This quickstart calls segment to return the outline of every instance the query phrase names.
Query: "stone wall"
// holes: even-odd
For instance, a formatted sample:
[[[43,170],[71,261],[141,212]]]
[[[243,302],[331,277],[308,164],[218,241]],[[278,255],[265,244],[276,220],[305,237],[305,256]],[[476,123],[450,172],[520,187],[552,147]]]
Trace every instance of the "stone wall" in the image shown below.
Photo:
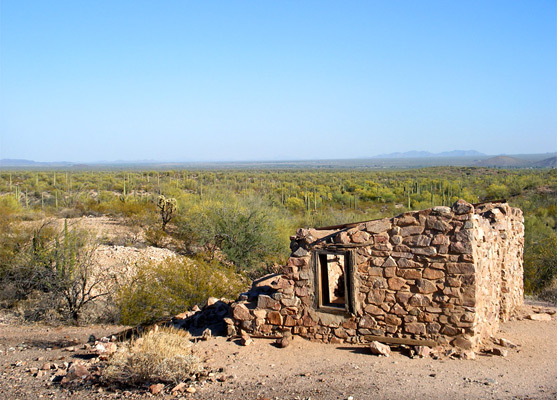
[[[233,305],[233,317],[231,329],[257,335],[279,335],[285,330],[313,340],[336,343],[358,343],[375,340],[379,337],[402,338],[431,343],[450,344],[464,348],[475,348],[496,332],[499,320],[506,320],[515,306],[522,303],[522,261],[523,233],[522,212],[503,203],[491,203],[475,206],[460,200],[451,207],[436,207],[427,210],[406,213],[393,218],[359,223],[327,230],[299,229],[291,239],[292,254],[281,274],[254,288]],[[334,276],[327,276],[328,259],[344,260],[342,279],[338,279],[338,267]],[[331,280],[340,296],[344,284],[344,304],[327,304]],[[344,257],[329,257],[341,253]]]

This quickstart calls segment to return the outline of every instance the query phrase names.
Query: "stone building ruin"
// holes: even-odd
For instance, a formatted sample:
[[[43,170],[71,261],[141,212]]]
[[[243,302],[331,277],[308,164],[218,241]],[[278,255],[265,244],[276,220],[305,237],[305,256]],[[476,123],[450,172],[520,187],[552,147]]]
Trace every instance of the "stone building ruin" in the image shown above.
[[[435,207],[425,210],[405,213],[393,218],[315,229],[298,229],[291,242],[292,253],[282,273],[256,285],[231,306],[233,317],[229,322],[229,331],[254,335],[279,336],[286,331],[309,339],[332,343],[364,343],[376,340],[388,343],[424,344],[428,345],[447,344],[466,349],[476,349],[497,332],[499,322],[508,320],[514,308],[523,303],[523,217],[520,209],[510,207],[505,201],[474,204],[459,200],[451,207]]]

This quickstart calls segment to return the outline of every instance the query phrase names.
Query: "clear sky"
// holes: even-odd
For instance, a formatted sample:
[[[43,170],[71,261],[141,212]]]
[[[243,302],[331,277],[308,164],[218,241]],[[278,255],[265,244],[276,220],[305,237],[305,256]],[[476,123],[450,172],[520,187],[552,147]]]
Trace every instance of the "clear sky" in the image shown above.
[[[122,1],[48,1],[0,0],[0,158],[21,158],[43,161],[157,160],[162,161],[267,160],[294,159],[357,158],[398,151],[423,150],[435,152],[471,148],[488,154],[557,152],[557,4],[555,0],[505,1],[298,1]]]

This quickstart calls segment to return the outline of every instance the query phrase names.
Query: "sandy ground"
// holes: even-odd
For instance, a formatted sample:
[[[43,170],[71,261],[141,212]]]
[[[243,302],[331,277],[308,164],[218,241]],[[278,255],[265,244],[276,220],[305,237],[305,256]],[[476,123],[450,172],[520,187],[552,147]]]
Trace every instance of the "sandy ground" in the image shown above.
[[[167,385],[166,392],[155,396],[163,398],[220,399],[403,399],[553,399],[557,398],[557,320],[548,321],[519,320],[502,324],[499,335],[519,345],[518,349],[510,349],[507,357],[479,354],[475,360],[457,360],[446,357],[439,360],[411,358],[395,350],[389,358],[372,356],[366,347],[358,346],[317,344],[296,337],[288,348],[276,348],[270,340],[257,338],[251,346],[241,346],[237,341],[222,337],[215,337],[195,345],[199,354],[206,360],[207,367],[214,372],[213,376],[194,383],[195,393],[168,394],[174,385]],[[109,326],[71,327],[51,328],[38,325],[24,326],[3,320],[0,327],[0,399],[73,399],[152,398],[146,387],[133,389],[108,387],[96,384],[88,385],[63,385],[56,383],[55,368],[42,377],[35,377],[30,368],[39,368],[48,361],[61,367],[64,362],[88,362],[89,355],[78,345],[86,342],[91,334],[99,337],[117,332],[121,328]],[[73,346],[78,350],[73,352],[66,351],[67,346]]]

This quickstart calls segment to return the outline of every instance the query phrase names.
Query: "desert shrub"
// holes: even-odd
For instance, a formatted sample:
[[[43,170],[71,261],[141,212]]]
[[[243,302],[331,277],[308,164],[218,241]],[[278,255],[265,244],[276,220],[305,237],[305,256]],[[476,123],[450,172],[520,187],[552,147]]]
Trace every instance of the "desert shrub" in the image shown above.
[[[187,242],[190,248],[196,245],[204,246],[212,255],[218,249],[222,250],[228,260],[234,263],[238,271],[247,271],[250,277],[254,278],[264,273],[266,266],[279,262],[285,261],[288,251],[288,235],[284,229],[284,218],[280,218],[278,212],[260,200],[250,198],[241,200],[233,197],[224,197],[218,200],[209,201],[179,208],[188,212],[180,218],[179,229],[182,239]]]
[[[121,288],[118,298],[122,323],[132,325],[150,322],[182,312],[195,304],[201,303],[211,296],[235,298],[244,289],[249,285],[246,278],[238,274],[231,268],[221,265],[217,261],[208,262],[199,258],[193,259],[181,257],[167,259],[160,263],[153,263],[145,265],[139,267],[136,275],[130,283]]]
[[[51,319],[54,314],[61,315],[62,319],[78,322],[86,306],[100,298],[108,295],[109,291],[107,283],[112,277],[109,271],[101,266],[96,268],[93,263],[93,255],[96,245],[87,232],[69,228],[66,221],[62,232],[56,231],[48,221],[33,230],[30,240],[18,249],[11,264],[5,266],[0,277],[0,283],[4,289],[2,292],[4,304],[21,307],[26,318],[32,320]]]
[[[524,253],[524,273],[525,289],[526,293],[538,294],[544,291],[548,297],[551,293],[550,287],[557,276],[557,234],[551,232],[545,235],[541,235],[535,239],[526,243]]]
[[[158,225],[152,225],[145,228],[144,233],[144,237],[146,242],[150,245],[156,247],[160,247],[160,248],[164,247],[168,240],[168,236],[166,232]]]
[[[189,334],[185,331],[172,328],[158,328],[149,331],[141,337],[123,346],[111,357],[103,374],[108,380],[130,384],[139,384],[147,382],[154,382],[177,383],[185,380],[202,370],[202,365],[198,356],[194,354],[193,348]]]

